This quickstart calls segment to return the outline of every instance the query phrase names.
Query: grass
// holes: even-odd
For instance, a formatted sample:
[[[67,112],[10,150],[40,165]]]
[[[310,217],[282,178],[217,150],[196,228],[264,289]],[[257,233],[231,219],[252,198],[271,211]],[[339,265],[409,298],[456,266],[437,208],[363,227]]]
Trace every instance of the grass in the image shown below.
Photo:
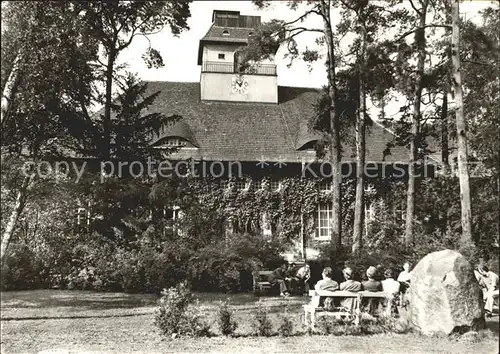
[[[324,336],[303,334],[285,338],[276,336],[267,338],[248,336],[251,332],[251,317],[261,303],[268,307],[275,330],[278,326],[280,316],[286,307],[296,326],[295,332],[304,330],[301,326],[301,306],[308,299],[295,297],[289,299],[269,298],[257,298],[250,294],[225,295],[221,294],[197,294],[203,311],[212,325],[213,332],[217,333],[215,314],[219,301],[228,298],[235,311],[238,326],[235,339],[220,336],[209,338],[182,338],[174,340],[162,338],[152,322],[159,297],[154,295],[47,290],[12,292],[2,293],[1,353],[37,353],[43,351],[58,353],[132,353],[307,353],[475,353],[498,353],[498,317],[488,323],[491,329],[484,331],[473,337],[425,337],[415,333],[403,334],[386,333],[367,335]]]

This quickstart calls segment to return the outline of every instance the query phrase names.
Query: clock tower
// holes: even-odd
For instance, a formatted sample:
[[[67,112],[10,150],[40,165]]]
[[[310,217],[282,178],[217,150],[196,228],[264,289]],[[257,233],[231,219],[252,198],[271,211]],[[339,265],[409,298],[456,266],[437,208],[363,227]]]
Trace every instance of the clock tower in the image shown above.
[[[260,16],[245,16],[236,11],[228,11],[214,10],[212,17],[212,24],[206,35],[200,41],[198,55],[198,65],[202,66],[200,84],[201,100],[212,101],[222,101],[245,102],[278,103],[277,72],[273,59],[250,64],[245,70],[240,70],[239,52],[247,44],[250,37],[254,34],[255,28],[260,25]]]

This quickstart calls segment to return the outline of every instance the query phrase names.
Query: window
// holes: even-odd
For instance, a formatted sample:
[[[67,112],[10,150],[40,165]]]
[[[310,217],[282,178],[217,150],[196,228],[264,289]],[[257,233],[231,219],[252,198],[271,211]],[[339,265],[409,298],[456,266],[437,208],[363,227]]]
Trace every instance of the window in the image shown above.
[[[222,189],[226,189],[228,185],[228,181],[226,180],[221,180],[220,183],[220,185]]]
[[[225,54],[223,53],[219,53],[218,55],[218,59],[224,60],[225,58]]]
[[[225,30],[222,32],[223,37],[224,36],[229,36],[229,31]]]
[[[173,208],[164,208],[163,213],[164,218],[168,220],[175,221],[177,221],[180,217],[181,214],[180,207],[176,206],[171,207]]]
[[[373,203],[366,203],[365,206],[365,219],[366,221],[370,221],[374,219],[374,208]]]
[[[247,190],[249,186],[249,183],[245,180],[237,180],[235,183],[236,189],[239,190]]]
[[[83,226],[89,222],[88,218],[87,217],[87,212],[85,208],[79,207],[76,212],[76,224],[79,226]]]
[[[320,191],[331,191],[332,189],[332,181],[328,180],[320,182],[319,187]]]
[[[271,180],[270,183],[270,187],[271,191],[279,191],[281,187],[281,185],[280,181],[275,180]]]
[[[263,190],[264,186],[264,184],[262,180],[254,180],[253,183],[253,188],[256,190]]]
[[[187,143],[185,140],[178,138],[167,138],[165,142],[165,146],[170,147],[183,147],[187,145]]]
[[[325,240],[330,239],[331,235],[331,224],[333,216],[331,203],[323,203],[318,206],[318,212],[316,218],[316,238]]]

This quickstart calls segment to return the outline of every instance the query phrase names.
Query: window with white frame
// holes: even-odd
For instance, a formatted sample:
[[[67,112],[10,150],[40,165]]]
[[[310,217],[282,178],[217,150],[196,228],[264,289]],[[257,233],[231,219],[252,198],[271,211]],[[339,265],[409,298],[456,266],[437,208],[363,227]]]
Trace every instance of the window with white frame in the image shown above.
[[[333,218],[332,207],[332,203],[321,203],[318,205],[318,209],[316,217],[316,239],[326,240],[331,238],[331,223]]]
[[[238,180],[235,182],[235,186],[237,190],[247,190],[249,187],[249,182],[248,182],[245,180]]]
[[[374,212],[374,207],[373,203],[365,203],[365,220],[368,221],[373,220],[374,218],[375,213]]]
[[[271,191],[279,191],[281,187],[281,185],[280,181],[276,180],[271,180],[270,183],[270,187]]]
[[[324,180],[319,183],[319,187],[320,191],[331,191],[332,189],[332,181],[330,180]]]
[[[259,179],[260,180],[256,180],[252,181],[252,186],[254,190],[263,190],[264,186],[264,185],[263,181]]]
[[[76,224],[79,226],[83,226],[89,223],[89,219],[87,217],[87,212],[86,208],[80,207],[76,209]]]
[[[168,147],[183,147],[187,145],[187,142],[184,140],[179,138],[173,137],[171,138],[166,139],[164,145]]]

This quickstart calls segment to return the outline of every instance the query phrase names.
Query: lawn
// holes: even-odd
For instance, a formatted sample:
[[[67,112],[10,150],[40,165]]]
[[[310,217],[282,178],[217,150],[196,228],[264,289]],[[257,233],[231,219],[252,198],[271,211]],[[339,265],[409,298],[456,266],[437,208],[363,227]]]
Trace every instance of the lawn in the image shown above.
[[[301,331],[301,306],[308,299],[297,297],[283,299],[266,297],[257,298],[250,294],[227,295],[219,294],[197,294],[202,309],[211,323],[215,321],[215,310],[219,301],[228,298],[235,311],[239,325],[236,338],[215,337],[198,339],[182,338],[173,340],[162,338],[152,323],[159,298],[153,295],[135,295],[119,293],[103,293],[75,291],[42,290],[2,293],[1,304],[2,317],[1,326],[1,353],[132,353],[307,353],[482,353],[498,353],[498,316],[487,322],[489,329],[481,333],[478,340],[473,340],[469,337],[424,337],[415,333],[405,334],[381,334],[348,336],[300,335],[288,338],[275,337],[263,338],[250,336],[252,312],[261,304],[268,306],[276,328],[280,313],[287,311],[297,324],[297,330]],[[213,323],[212,330],[217,333],[217,325]]]

